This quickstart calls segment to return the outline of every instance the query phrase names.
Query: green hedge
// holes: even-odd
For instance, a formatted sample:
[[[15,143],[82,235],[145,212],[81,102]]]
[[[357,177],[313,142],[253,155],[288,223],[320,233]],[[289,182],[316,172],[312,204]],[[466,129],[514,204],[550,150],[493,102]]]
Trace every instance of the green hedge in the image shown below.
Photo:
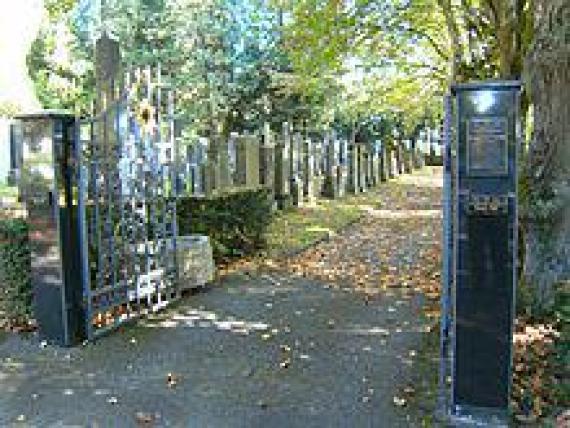
[[[210,237],[216,260],[247,255],[266,247],[266,232],[272,218],[272,203],[269,191],[265,189],[252,189],[232,192],[209,198],[187,197],[180,199],[178,203],[178,213],[179,231],[180,235],[193,234],[204,234]],[[0,324],[23,325],[31,319],[32,311],[31,258],[27,224],[23,219],[0,219]]]
[[[0,219],[0,324],[7,321],[9,325],[22,325],[30,320],[32,309],[32,289],[30,273],[31,267],[31,259],[27,225],[25,221],[20,219]]]
[[[270,192],[266,189],[241,189],[210,197],[199,197],[191,196],[180,199],[177,206],[179,235],[198,234],[209,235],[216,261],[228,258],[248,255],[266,247],[266,232],[272,218],[272,202]]]

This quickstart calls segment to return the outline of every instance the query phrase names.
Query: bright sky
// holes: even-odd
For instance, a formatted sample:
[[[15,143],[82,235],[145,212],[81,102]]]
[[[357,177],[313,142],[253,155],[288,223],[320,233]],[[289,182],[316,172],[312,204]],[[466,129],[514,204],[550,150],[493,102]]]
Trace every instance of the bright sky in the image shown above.
[[[0,0],[0,5],[4,13],[0,14],[0,102],[10,102],[18,104],[25,109],[32,109],[37,108],[39,104],[34,94],[31,82],[27,76],[26,56],[30,46],[36,36],[43,14],[43,0]]]

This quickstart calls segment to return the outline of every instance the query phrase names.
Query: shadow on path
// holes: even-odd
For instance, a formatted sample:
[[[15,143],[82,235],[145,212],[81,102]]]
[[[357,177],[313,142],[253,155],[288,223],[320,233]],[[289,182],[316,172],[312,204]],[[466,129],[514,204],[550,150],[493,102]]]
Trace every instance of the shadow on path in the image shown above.
[[[257,271],[230,274],[204,292],[186,298],[163,313],[124,328],[95,343],[73,349],[43,348],[35,337],[10,336],[0,344],[0,426],[7,426],[18,421],[37,426],[178,426],[201,427],[405,427],[414,425],[405,408],[393,405],[398,389],[411,379],[420,340],[428,325],[423,313],[425,278],[412,277],[419,272],[434,276],[438,259],[418,268],[438,247],[440,217],[386,219],[382,216],[370,216],[334,238],[287,261],[272,261]],[[436,209],[440,188],[394,183],[375,191],[378,198],[391,199],[393,192],[420,191],[410,209],[422,209],[418,202],[425,196],[425,209]],[[430,287],[438,279],[429,278]],[[406,208],[394,202],[394,208]]]

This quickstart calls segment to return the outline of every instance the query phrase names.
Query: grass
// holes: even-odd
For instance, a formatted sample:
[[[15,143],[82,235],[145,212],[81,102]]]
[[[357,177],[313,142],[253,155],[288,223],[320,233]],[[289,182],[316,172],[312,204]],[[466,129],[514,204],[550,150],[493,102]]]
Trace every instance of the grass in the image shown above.
[[[18,193],[18,188],[14,186],[9,186],[4,183],[0,183],[0,197],[17,197]]]
[[[381,192],[389,194],[391,200],[407,200],[406,190],[411,185],[402,183],[398,180],[389,180],[366,192],[356,195],[348,195],[343,198],[334,200],[318,199],[316,205],[299,208],[293,208],[277,214],[270,225],[268,232],[268,252],[271,256],[294,253],[302,250],[329,236],[336,234],[352,223],[360,219],[371,207],[376,209],[385,208],[377,194]]]
[[[358,206],[348,204],[342,200],[319,200],[316,205],[307,207],[291,209],[277,214],[271,224],[268,231],[268,248],[271,255],[297,252],[329,236],[336,234],[348,225],[356,221],[361,217],[362,213]]]

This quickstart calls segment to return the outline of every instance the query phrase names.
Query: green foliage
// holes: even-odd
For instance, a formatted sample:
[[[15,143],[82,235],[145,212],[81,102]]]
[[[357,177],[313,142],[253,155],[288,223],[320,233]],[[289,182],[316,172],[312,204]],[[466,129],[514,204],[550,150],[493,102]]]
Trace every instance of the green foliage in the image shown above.
[[[62,1],[48,0],[45,5],[47,12],[36,39],[32,45],[27,57],[27,66],[38,98],[43,108],[77,110],[84,112],[89,111],[90,102],[93,97],[94,85],[92,55],[92,49],[85,46],[77,36],[78,29],[75,24],[74,8],[77,1],[69,0]]]
[[[12,102],[0,102],[0,117],[13,117],[17,115],[21,111],[21,107],[16,104]]]
[[[266,231],[272,219],[272,204],[268,189],[240,189],[208,198],[198,197],[185,197],[180,199],[177,206],[178,222],[180,235],[201,234],[209,236],[213,247],[214,256],[217,261],[227,258],[249,255],[260,249],[264,248],[266,244]]]
[[[408,132],[423,118],[441,114],[439,105],[433,101],[445,92],[450,81],[521,77],[523,58],[531,40],[533,31],[533,10],[531,0],[492,2],[483,2],[479,0],[428,0],[416,1],[400,0],[339,2],[335,0],[274,1],[285,10],[290,18],[285,30],[285,45],[291,58],[296,72],[306,77],[316,77],[332,73],[340,76],[346,87],[340,105],[345,114],[353,119],[364,114],[386,112],[402,112],[404,120],[403,126]]]
[[[32,288],[30,275],[31,261],[27,224],[23,220],[15,219],[1,219],[0,224],[0,319],[4,319],[10,325],[20,325],[25,323],[31,318]]]

